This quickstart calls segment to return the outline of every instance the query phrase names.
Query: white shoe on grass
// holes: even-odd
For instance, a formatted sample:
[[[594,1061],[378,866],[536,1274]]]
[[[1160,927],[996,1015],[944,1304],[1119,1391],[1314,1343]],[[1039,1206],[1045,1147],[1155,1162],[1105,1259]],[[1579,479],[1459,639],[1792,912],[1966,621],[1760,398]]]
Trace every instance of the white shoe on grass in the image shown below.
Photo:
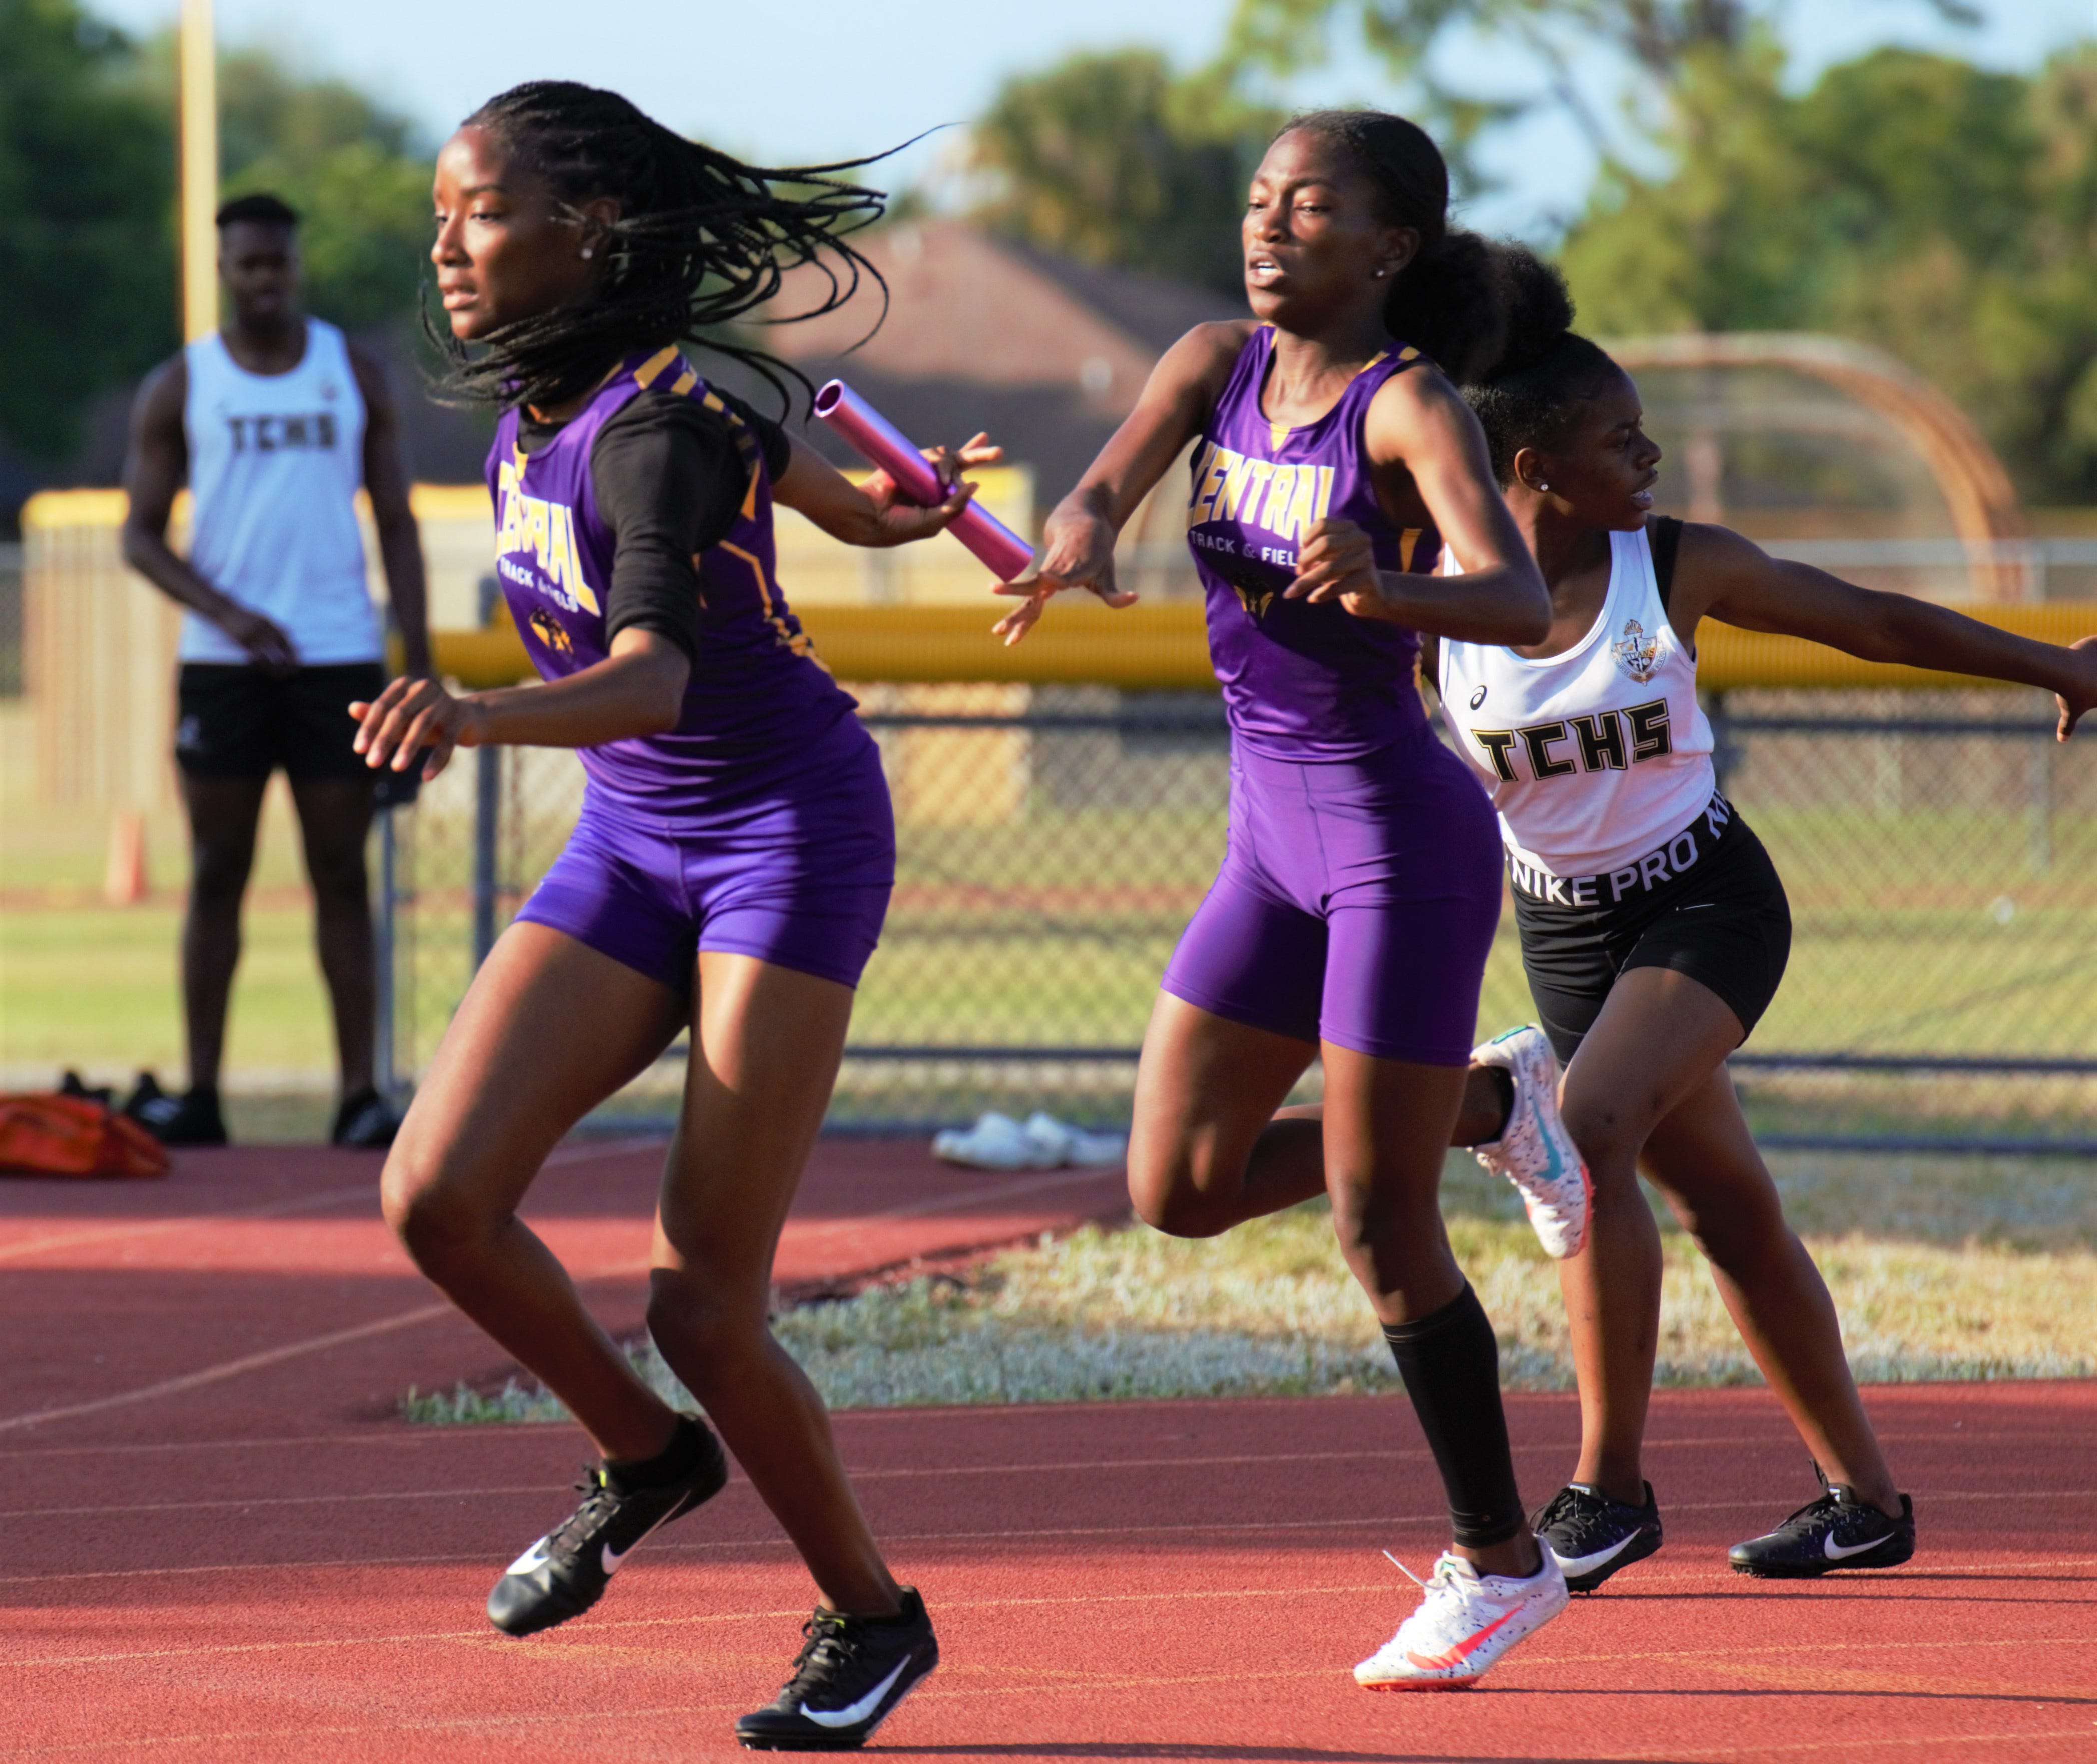
[[[1057,1161],[1051,1167],[1069,1167],[1085,1169],[1119,1167],[1125,1160],[1127,1142],[1125,1136],[1109,1133],[1094,1133],[1060,1122],[1044,1112],[1037,1111],[1025,1123],[1023,1131]]]
[[[1365,1689],[1386,1692],[1464,1689],[1475,1683],[1505,1652],[1565,1609],[1570,1600],[1562,1572],[1546,1546],[1539,1573],[1526,1578],[1481,1575],[1474,1565],[1450,1552],[1439,1557],[1431,1579],[1423,1583],[1390,1558],[1423,1588],[1422,1601],[1382,1648],[1353,1669],[1356,1683]]]
[[[1500,1138],[1472,1148],[1484,1167],[1509,1180],[1521,1194],[1529,1219],[1547,1254],[1561,1260],[1578,1254],[1585,1245],[1591,1210],[1591,1188],[1586,1166],[1558,1111],[1558,1068],[1548,1040],[1540,1028],[1526,1025],[1504,1033],[1472,1051],[1473,1062],[1507,1070],[1512,1079],[1513,1101]]]
[[[1001,1171],[1045,1170],[1061,1167],[1060,1150],[1045,1145],[1010,1117],[995,1111],[984,1114],[971,1128],[943,1130],[934,1137],[933,1153],[939,1160],[968,1167]]]
[[[1126,1155],[1127,1140],[1122,1135],[1091,1133],[1059,1122],[1044,1112],[1036,1112],[1023,1124],[994,1110],[983,1115],[972,1128],[943,1130],[934,1137],[933,1153],[943,1161],[970,1167],[1006,1171],[1109,1168],[1119,1167]]]

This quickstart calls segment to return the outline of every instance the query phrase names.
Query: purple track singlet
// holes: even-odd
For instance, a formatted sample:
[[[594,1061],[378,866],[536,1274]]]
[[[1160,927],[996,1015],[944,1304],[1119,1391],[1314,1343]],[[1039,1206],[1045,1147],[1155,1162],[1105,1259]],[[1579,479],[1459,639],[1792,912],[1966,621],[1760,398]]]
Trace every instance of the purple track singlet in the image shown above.
[[[583,809],[569,843],[517,917],[549,926],[681,991],[690,987],[695,949],[737,952],[854,985],[878,938],[894,877],[893,819],[876,746],[853,715],[854,703],[816,660],[776,579],[770,479],[757,438],[672,348],[628,359],[574,419],[528,455],[519,446],[519,413],[501,418],[488,464],[497,517],[498,576],[516,626],[541,677],[558,680],[608,658],[605,602],[611,577],[615,538],[596,510],[590,455],[605,422],[645,389],[698,399],[728,421],[749,475],[747,496],[726,536],[696,558],[700,589],[699,644],[676,727],[666,733],[617,740],[579,751],[587,777]]]
[[[1284,600],[1306,530],[1319,519],[1346,519],[1368,531],[1381,571],[1428,574],[1438,565],[1441,541],[1432,527],[1399,530],[1378,504],[1364,437],[1368,405],[1389,379],[1424,359],[1412,348],[1395,348],[1359,371],[1323,418],[1297,427],[1269,422],[1259,406],[1275,351],[1272,328],[1259,326],[1246,341],[1196,451],[1187,516],[1189,545],[1205,589],[1211,659],[1224,694],[1232,742],[1229,843],[1222,869],[1167,965],[1163,989],[1209,1013],[1305,1041],[1323,1040],[1377,1057],[1446,1066],[1465,1063],[1475,1031],[1479,988],[1500,904],[1500,859],[1495,822],[1483,790],[1433,733],[1417,693],[1418,636],[1390,623],[1357,619],[1337,603]]]

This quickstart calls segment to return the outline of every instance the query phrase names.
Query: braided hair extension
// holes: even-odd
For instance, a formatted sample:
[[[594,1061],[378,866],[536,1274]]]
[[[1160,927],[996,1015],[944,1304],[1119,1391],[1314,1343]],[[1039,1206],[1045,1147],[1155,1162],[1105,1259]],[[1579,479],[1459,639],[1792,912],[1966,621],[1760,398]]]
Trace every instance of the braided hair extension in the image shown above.
[[[812,264],[823,270],[829,288],[819,303],[779,322],[816,316],[842,306],[869,277],[881,288],[885,317],[887,287],[879,272],[844,236],[880,218],[886,195],[834,175],[872,162],[865,159],[799,168],[759,168],[675,134],[619,94],[570,81],[531,81],[491,98],[461,125],[484,128],[549,186],[563,218],[594,232],[605,263],[590,297],[501,326],[470,350],[422,309],[422,329],[445,363],[436,389],[454,402],[549,407],[586,392],[622,354],[690,341],[743,361],[792,403],[781,370],[812,393],[806,375],[779,357],[709,335],[777,296],[786,271]],[[598,227],[585,221],[580,205],[596,196],[616,199],[619,217]]]
[[[1292,118],[1277,134],[1306,129],[1341,147],[1375,187],[1384,223],[1416,230],[1421,241],[1416,254],[1395,280],[1383,314],[1390,334],[1421,349],[1452,379],[1460,382],[1499,355],[1504,334],[1505,295],[1495,252],[1481,235],[1447,225],[1449,175],[1442,154],[1423,129],[1403,117],[1373,109],[1339,108],[1306,112]]]
[[[1550,448],[1565,435],[1579,408],[1604,389],[1619,367],[1601,348],[1571,330],[1575,308],[1561,273],[1523,246],[1506,242],[1493,247],[1508,294],[1504,344],[1497,360],[1484,365],[1460,387],[1485,430],[1496,480],[1504,488],[1513,484],[1514,457],[1524,447]]]

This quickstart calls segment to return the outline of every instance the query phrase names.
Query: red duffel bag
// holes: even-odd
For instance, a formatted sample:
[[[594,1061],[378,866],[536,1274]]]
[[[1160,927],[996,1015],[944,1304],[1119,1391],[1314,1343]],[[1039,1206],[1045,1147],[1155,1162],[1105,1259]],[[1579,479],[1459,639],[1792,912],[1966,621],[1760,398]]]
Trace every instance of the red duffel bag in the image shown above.
[[[171,1162],[164,1148],[142,1126],[90,1098],[48,1094],[0,1096],[0,1174],[83,1178],[153,1177],[166,1175]]]

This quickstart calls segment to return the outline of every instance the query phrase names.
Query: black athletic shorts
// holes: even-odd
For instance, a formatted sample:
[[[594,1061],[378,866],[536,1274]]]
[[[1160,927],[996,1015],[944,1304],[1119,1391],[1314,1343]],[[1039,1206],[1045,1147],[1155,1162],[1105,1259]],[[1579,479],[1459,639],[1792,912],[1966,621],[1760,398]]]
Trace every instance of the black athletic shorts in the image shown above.
[[[184,775],[199,779],[265,779],[280,767],[293,781],[366,778],[370,771],[351,746],[357,729],[347,708],[352,701],[374,699],[386,684],[383,666],[374,662],[299,668],[281,674],[260,666],[190,663],[179,668],[175,758]]]
[[[1778,990],[1787,963],[1793,931],[1788,900],[1776,871],[1761,842],[1720,795],[1680,834],[1640,860],[1606,876],[1549,881],[1547,900],[1537,898],[1543,880],[1518,868],[1513,872],[1516,915],[1526,973],[1541,1022],[1561,1063],[1569,1061],[1599,1015],[1617,976],[1631,968],[1656,967],[1681,972],[1715,992],[1751,1034]]]

